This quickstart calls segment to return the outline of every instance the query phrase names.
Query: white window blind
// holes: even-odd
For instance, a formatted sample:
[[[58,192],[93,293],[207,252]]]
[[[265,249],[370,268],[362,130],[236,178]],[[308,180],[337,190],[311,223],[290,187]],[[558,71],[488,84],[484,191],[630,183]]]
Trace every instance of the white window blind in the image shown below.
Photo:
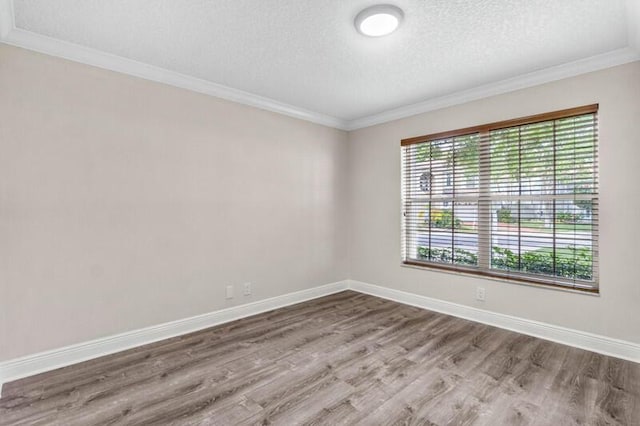
[[[454,270],[508,279],[598,292],[598,170],[597,104],[582,107],[404,140],[402,141],[403,261],[407,264]]]

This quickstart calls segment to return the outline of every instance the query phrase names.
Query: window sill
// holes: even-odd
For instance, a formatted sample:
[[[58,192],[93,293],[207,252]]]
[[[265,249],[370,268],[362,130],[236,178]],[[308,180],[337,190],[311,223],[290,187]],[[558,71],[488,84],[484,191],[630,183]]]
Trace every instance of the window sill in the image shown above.
[[[407,268],[417,269],[456,275],[483,279],[505,283],[514,284],[559,291],[598,297],[600,296],[600,288],[593,289],[585,288],[570,287],[560,284],[554,284],[517,277],[505,277],[486,273],[478,272],[451,267],[436,265],[432,265],[409,261],[402,261],[400,266]]]

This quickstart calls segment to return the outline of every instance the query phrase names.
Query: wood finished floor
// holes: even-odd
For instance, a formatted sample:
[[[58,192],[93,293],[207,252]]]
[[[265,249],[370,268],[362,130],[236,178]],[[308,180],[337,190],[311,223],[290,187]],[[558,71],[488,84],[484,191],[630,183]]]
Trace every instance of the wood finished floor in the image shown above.
[[[7,384],[0,405],[0,425],[212,424],[221,425],[267,424],[424,425],[640,425],[640,365],[354,292],[348,291],[299,304]]]

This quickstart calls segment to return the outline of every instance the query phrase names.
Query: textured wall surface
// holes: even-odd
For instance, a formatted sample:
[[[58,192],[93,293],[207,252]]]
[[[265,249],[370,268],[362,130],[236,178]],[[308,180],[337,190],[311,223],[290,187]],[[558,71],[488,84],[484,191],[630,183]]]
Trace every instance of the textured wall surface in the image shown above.
[[[347,146],[344,132],[213,98],[0,44],[0,361],[11,358],[283,294],[347,278],[346,212]],[[239,288],[244,281],[253,282],[253,297],[243,297]],[[231,302],[224,299],[225,285],[236,285],[236,296]]]
[[[350,236],[351,278],[448,301],[640,343],[640,323],[638,315],[640,304],[640,281],[638,269],[638,243],[640,239],[638,216],[640,209],[640,169],[638,165],[640,148],[640,61],[630,64],[555,82],[356,131],[349,134],[350,182]],[[586,295],[411,268],[401,266],[400,231],[401,222],[400,139],[583,105],[599,103],[600,157],[600,274],[601,296]],[[486,287],[486,303],[474,301],[476,285]]]

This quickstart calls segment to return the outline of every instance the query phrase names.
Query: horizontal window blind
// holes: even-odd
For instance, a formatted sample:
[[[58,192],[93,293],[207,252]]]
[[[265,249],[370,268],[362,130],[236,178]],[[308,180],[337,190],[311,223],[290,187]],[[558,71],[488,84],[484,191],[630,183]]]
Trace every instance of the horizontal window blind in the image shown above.
[[[598,141],[597,104],[578,108],[409,139],[402,141],[403,261],[408,264],[456,270],[514,280],[594,291],[598,290]]]

